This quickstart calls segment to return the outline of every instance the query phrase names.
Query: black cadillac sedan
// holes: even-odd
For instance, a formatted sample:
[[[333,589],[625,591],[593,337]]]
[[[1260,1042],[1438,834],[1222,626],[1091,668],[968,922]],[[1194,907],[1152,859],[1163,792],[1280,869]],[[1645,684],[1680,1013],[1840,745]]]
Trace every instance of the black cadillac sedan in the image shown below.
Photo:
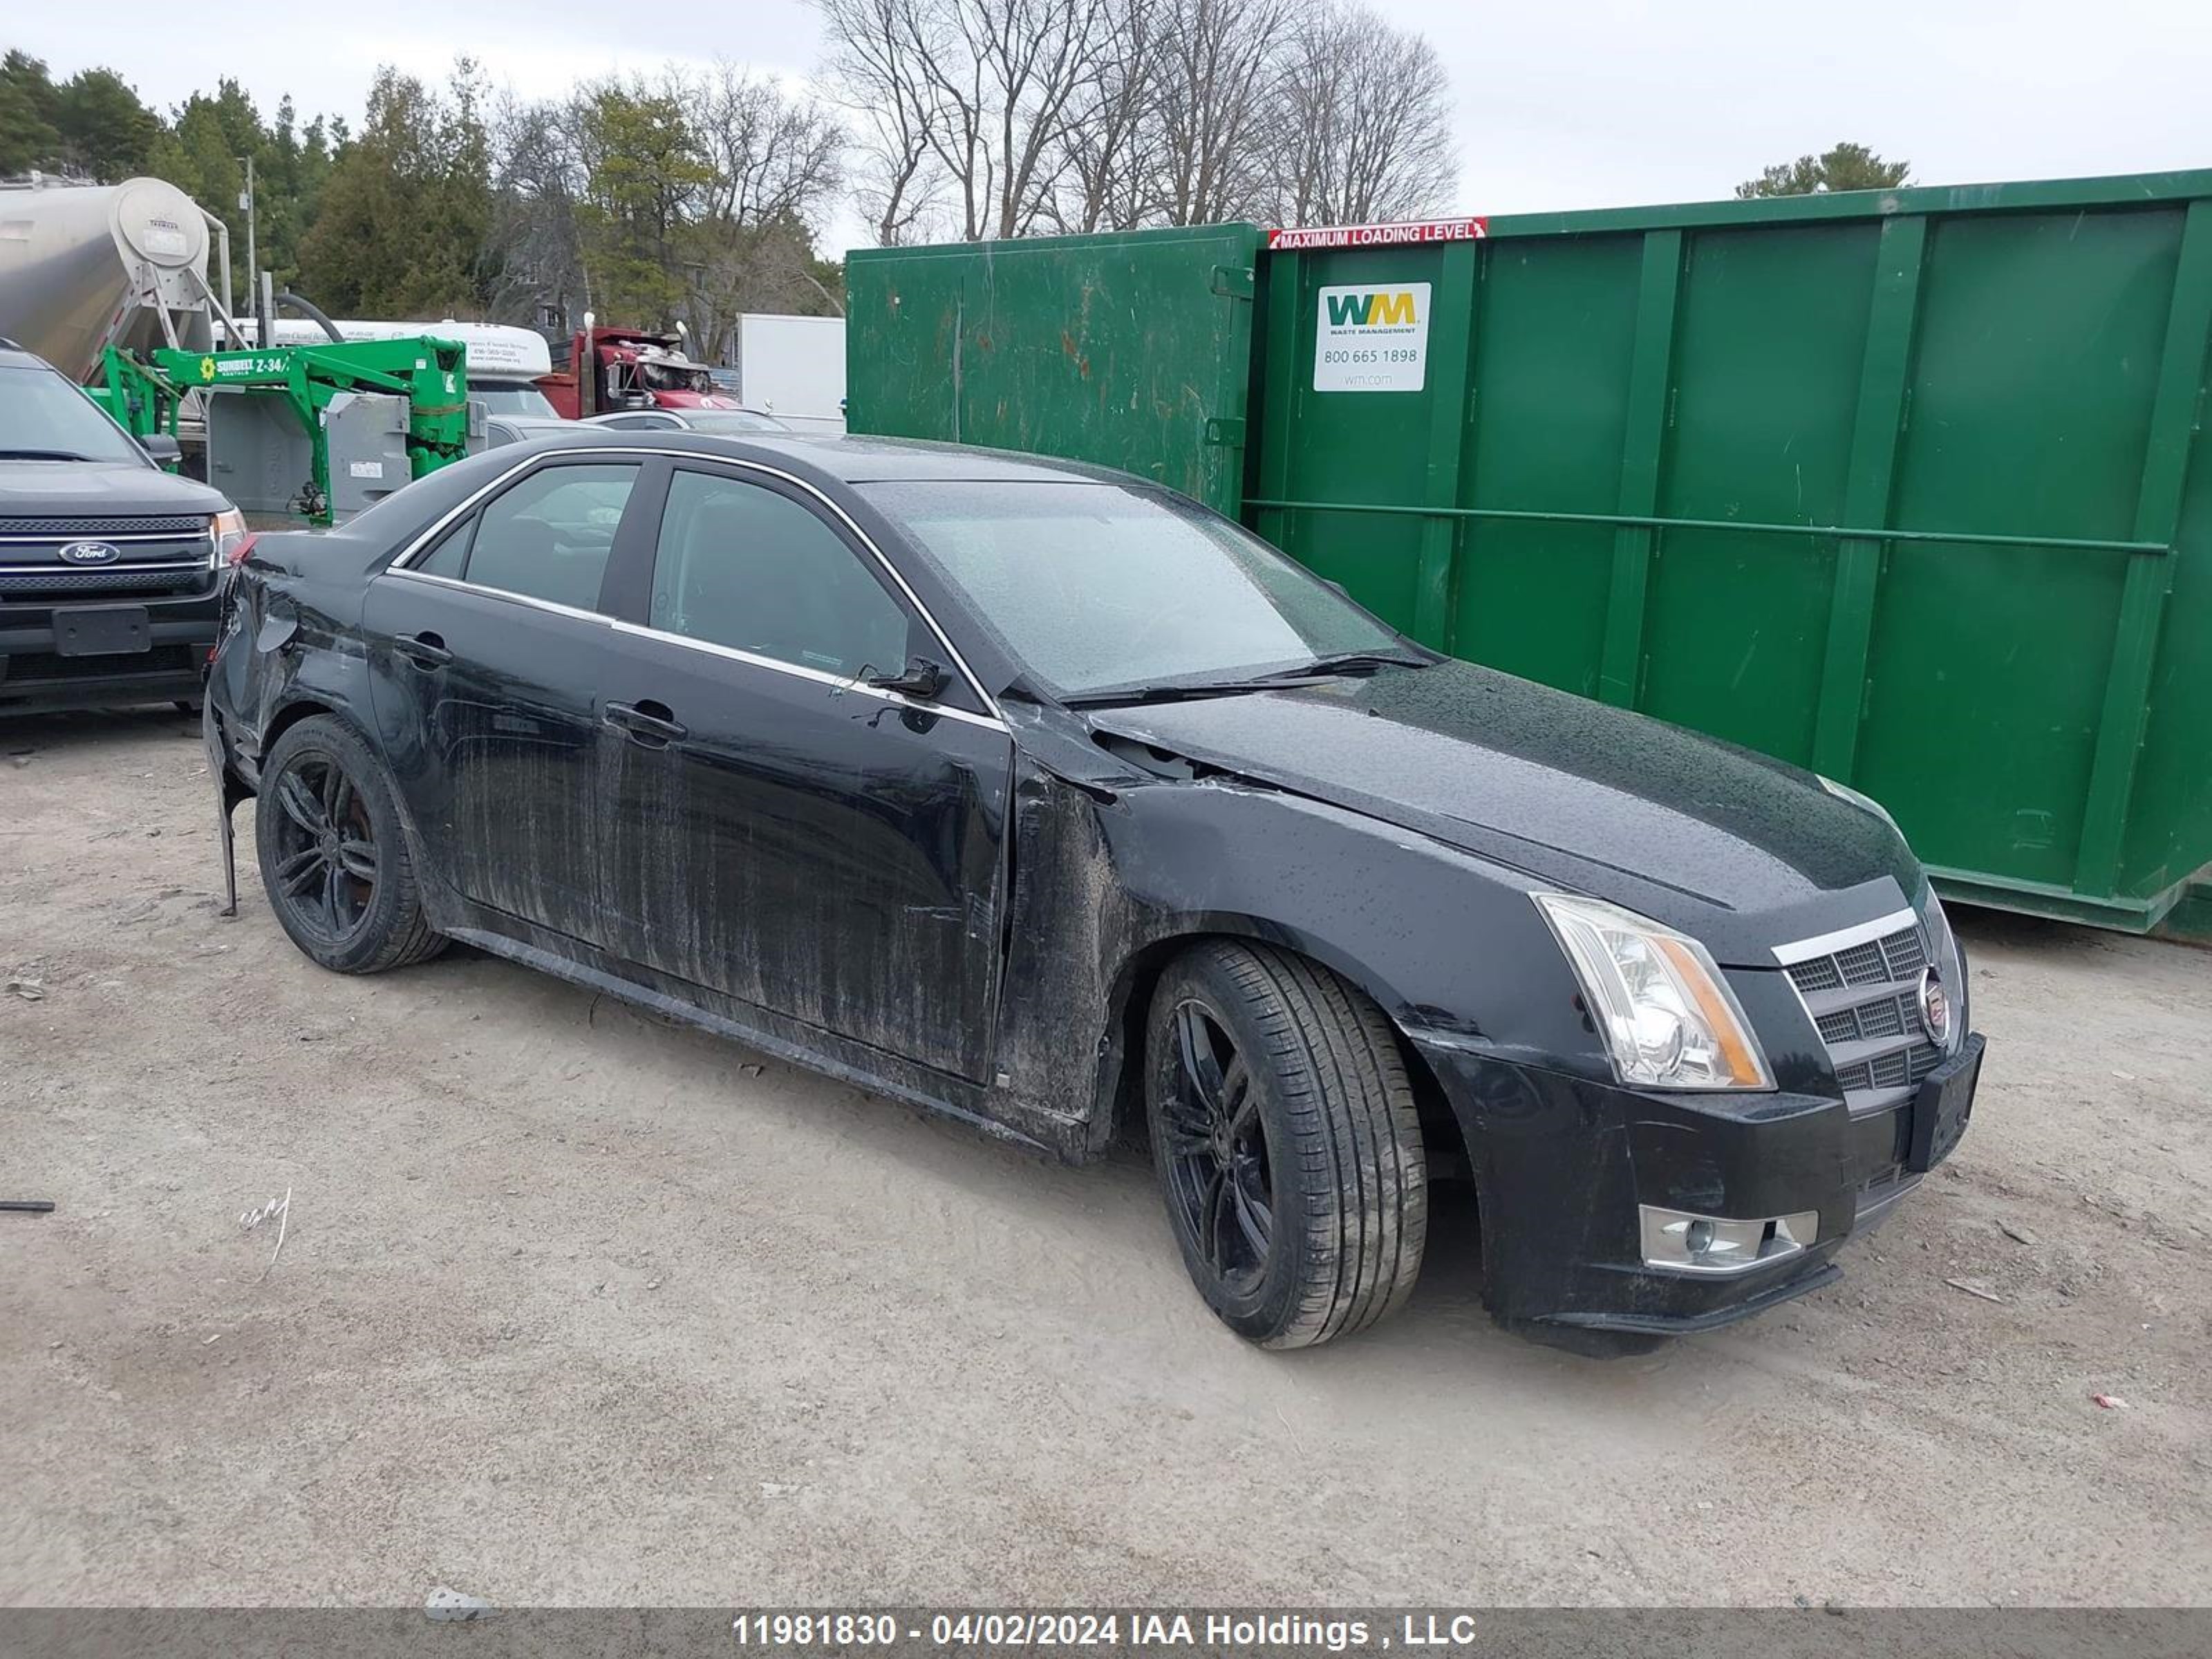
[[[206,702],[206,732],[225,810],[254,796],[257,859],[275,916],[303,952],[340,973],[404,968],[456,939],[694,1022],[800,1063],[1079,1160],[1141,1127],[1193,1281],[1234,1331],[1271,1347],[1314,1344],[1366,1327],[1404,1301],[1421,1267],[1431,1182],[1472,1181],[1487,1306],[1510,1326],[1577,1346],[1630,1346],[1727,1322],[1829,1281],[1837,1254],[1951,1151],[1970,1113],[1979,1061],[1959,946],[1919,866],[1878,805],[1787,765],[1421,649],[1229,521],[1141,481],[1072,465],[933,445],[580,430],[479,455],[400,491],[335,533],[259,537],[238,565]]]

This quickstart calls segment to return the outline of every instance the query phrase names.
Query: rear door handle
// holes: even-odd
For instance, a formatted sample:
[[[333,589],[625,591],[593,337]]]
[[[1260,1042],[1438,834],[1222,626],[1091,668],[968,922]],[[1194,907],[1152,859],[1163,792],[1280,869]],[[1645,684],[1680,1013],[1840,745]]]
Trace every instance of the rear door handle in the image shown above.
[[[667,706],[647,699],[637,704],[611,702],[604,707],[604,722],[629,732],[633,740],[649,747],[659,747],[688,738],[688,728],[675,720]]]
[[[448,665],[453,660],[453,653],[445,646],[441,637],[434,632],[425,631],[416,635],[399,636],[395,641],[395,649],[419,669],[428,671]]]

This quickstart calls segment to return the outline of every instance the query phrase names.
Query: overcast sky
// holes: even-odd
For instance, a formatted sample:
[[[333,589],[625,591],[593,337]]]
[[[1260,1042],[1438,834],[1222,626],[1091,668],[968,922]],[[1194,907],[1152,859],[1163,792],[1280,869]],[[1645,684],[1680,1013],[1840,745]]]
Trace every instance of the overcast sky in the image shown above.
[[[1445,58],[1457,99],[1462,212],[1484,214],[1716,198],[1766,165],[1848,138],[1913,164],[1916,183],[1961,183],[2212,166],[2212,0],[1386,0],[1385,15],[1428,33]],[[482,60],[494,80],[528,96],[554,95],[594,75],[721,57],[797,78],[811,75],[822,52],[817,18],[804,0],[732,0],[691,8],[628,7],[592,0],[400,0],[256,14],[268,27],[118,27],[143,3],[121,8],[21,7],[0,37],[47,59],[58,79],[91,64],[111,65],[160,107],[232,74],[268,109],[289,89],[302,109],[356,116],[374,66],[386,61],[435,80],[462,52]],[[834,243],[858,234],[848,214],[825,229]]]

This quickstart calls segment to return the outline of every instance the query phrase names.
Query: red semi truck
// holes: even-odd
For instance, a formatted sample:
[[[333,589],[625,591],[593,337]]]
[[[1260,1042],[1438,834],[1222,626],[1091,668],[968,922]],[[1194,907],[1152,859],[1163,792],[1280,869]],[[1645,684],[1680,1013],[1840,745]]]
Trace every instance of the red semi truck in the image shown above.
[[[739,399],[716,390],[708,367],[687,356],[684,336],[597,325],[588,313],[584,325],[564,348],[553,348],[555,368],[536,381],[561,417],[576,419],[625,410],[662,408],[682,410],[738,410]]]

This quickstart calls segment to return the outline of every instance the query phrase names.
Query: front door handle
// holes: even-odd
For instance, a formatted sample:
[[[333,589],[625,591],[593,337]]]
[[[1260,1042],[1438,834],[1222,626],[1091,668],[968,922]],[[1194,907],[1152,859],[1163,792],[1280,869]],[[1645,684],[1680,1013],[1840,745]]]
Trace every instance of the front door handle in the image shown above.
[[[399,636],[395,641],[395,649],[416,667],[426,672],[449,665],[453,659],[453,653],[445,646],[441,637],[434,632],[425,631],[416,635]]]
[[[687,738],[689,729],[673,718],[672,710],[658,702],[646,700],[635,704],[612,702],[605,705],[604,718],[605,724],[623,730],[641,745],[657,748]]]

